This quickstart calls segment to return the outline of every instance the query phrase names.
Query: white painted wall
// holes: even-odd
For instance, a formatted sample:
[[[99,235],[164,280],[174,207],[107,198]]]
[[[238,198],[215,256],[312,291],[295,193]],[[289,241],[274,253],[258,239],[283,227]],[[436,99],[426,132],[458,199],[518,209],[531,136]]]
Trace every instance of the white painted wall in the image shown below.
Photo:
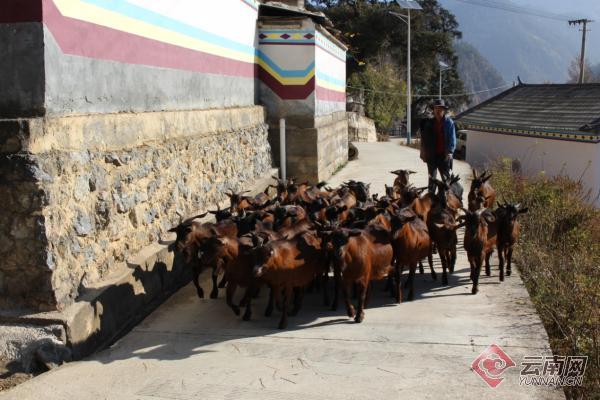
[[[539,175],[543,170],[548,176],[554,176],[563,173],[575,180],[581,179],[585,186],[593,191],[594,195],[600,191],[600,143],[585,143],[526,137],[499,134],[475,131],[468,131],[466,160],[472,165],[481,168],[503,157],[520,160],[524,174],[531,176]],[[595,204],[600,207],[600,198]]]
[[[130,3],[189,25],[247,46],[256,47],[256,20],[259,12],[240,0],[139,0],[127,0]]]
[[[344,93],[346,92],[346,51],[340,47],[317,29],[316,36],[315,58],[317,70],[316,73],[316,85],[320,87]],[[317,97],[316,114],[320,116],[346,110],[346,104],[345,100],[336,99],[336,101],[329,101],[320,97],[318,92]]]

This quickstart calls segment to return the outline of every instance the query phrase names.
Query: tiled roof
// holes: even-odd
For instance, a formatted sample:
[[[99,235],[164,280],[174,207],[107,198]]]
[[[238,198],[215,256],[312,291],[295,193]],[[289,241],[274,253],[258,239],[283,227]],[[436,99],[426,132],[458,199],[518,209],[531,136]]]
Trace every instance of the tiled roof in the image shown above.
[[[558,139],[599,142],[600,138],[600,84],[585,84],[581,85],[569,84],[520,84],[458,115],[456,119],[461,128],[511,134],[546,137]]]

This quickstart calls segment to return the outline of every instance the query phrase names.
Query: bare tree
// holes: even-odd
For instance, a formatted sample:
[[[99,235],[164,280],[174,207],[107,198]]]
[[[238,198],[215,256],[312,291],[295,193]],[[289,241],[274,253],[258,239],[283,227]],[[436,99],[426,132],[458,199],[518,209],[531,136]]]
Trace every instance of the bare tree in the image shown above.
[[[568,83],[576,83],[579,81],[580,67],[580,61],[579,57],[575,57],[571,62],[569,67],[568,74]],[[600,74],[597,73],[597,66],[593,69],[587,61],[585,63],[584,70],[585,70],[583,83],[591,83],[600,82]]]

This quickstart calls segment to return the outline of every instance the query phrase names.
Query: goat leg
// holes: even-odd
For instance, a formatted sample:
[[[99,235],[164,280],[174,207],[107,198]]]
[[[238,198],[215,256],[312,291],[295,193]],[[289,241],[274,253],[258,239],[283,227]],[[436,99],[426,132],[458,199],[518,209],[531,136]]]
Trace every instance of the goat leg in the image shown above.
[[[443,272],[442,273],[442,285],[447,287],[448,283],[448,278],[447,274],[448,262],[449,261],[447,258],[446,250],[439,250],[440,260],[441,260]]]
[[[428,262],[430,269],[432,278],[435,282],[437,279],[437,275],[434,269],[433,264],[433,256],[431,250],[428,256]]]
[[[257,289],[252,286],[253,285],[249,285],[247,289],[244,297],[247,299],[246,302],[246,306],[244,314],[242,319],[245,321],[250,321],[252,312],[251,309],[252,296],[254,291]]]
[[[198,297],[201,299],[205,298],[204,297],[204,292],[199,282],[200,272],[200,268],[198,267],[194,267],[193,272],[193,281],[194,285],[196,288]]]
[[[231,284],[227,285],[226,294],[226,302],[228,306],[232,309],[235,314],[239,316],[240,314],[240,310],[239,306],[233,303],[233,297],[235,293],[237,287],[237,283],[230,282],[230,283]]]
[[[510,246],[508,250],[507,261],[506,275],[508,276],[512,275],[511,274],[512,258],[513,250],[512,246]]]
[[[374,283],[370,282],[366,289],[366,295],[364,303],[364,308],[368,308],[368,304],[369,304],[371,298],[371,294],[373,290],[373,284]]]
[[[215,299],[218,298],[218,284],[217,284],[219,269],[216,265],[213,269],[211,279],[212,277],[212,282],[213,284],[210,296],[211,299]]]
[[[356,285],[357,287],[358,303],[358,307],[355,318],[354,318],[356,323],[361,323],[364,319],[364,311],[367,288],[368,283],[360,282]]]
[[[351,291],[352,282],[347,282],[349,283],[342,283],[342,289],[344,297],[345,302],[346,304],[347,314],[349,318],[353,318],[355,315],[355,310],[350,300],[349,295],[350,289]]]
[[[422,261],[419,261],[419,272],[422,276],[424,273],[424,269]]]
[[[503,281],[504,279],[505,258],[505,250],[502,246],[498,246],[499,269],[500,280]],[[508,276],[508,271],[507,274]]]
[[[478,284],[481,268],[482,266],[483,256],[481,255],[474,257],[474,262],[473,281],[472,294],[475,294],[474,295],[478,293]]]
[[[399,304],[402,302],[402,290],[401,277],[403,269],[403,268],[398,262],[397,264],[394,271],[395,275],[394,280],[395,278],[395,286],[394,284],[396,302]]]
[[[274,307],[274,288],[275,287],[271,286],[269,292],[269,294],[268,303],[264,313],[265,317],[269,317],[272,315]]]
[[[450,258],[449,271],[452,275],[454,272],[457,259],[456,247],[454,246],[450,251]]]
[[[293,294],[293,288],[290,286],[286,286],[283,291],[282,306],[282,313],[278,328],[281,329],[286,329],[288,325],[288,303]]]
[[[293,289],[294,297],[294,306],[292,310],[289,314],[289,316],[296,316],[300,310],[302,305],[304,294],[304,288],[300,287],[297,287]]]

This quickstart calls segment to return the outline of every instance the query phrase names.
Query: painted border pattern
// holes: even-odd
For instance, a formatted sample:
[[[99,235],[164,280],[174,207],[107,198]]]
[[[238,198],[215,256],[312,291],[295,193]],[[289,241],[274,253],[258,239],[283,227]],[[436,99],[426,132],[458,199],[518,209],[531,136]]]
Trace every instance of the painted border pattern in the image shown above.
[[[280,67],[263,52],[259,50],[257,54],[257,62],[259,66],[259,79],[284,100],[299,100],[306,99],[311,93],[316,92],[317,99],[327,101],[346,102],[346,83],[341,80],[327,74],[318,68],[314,62],[302,70],[286,70]],[[260,30],[258,34],[259,45],[263,46],[274,45],[300,45],[318,47],[317,38],[323,35],[313,30]],[[340,61],[343,61],[331,50],[337,49],[337,53],[343,53],[345,58],[345,51],[326,39],[327,46],[331,49],[324,48],[322,49]]]

